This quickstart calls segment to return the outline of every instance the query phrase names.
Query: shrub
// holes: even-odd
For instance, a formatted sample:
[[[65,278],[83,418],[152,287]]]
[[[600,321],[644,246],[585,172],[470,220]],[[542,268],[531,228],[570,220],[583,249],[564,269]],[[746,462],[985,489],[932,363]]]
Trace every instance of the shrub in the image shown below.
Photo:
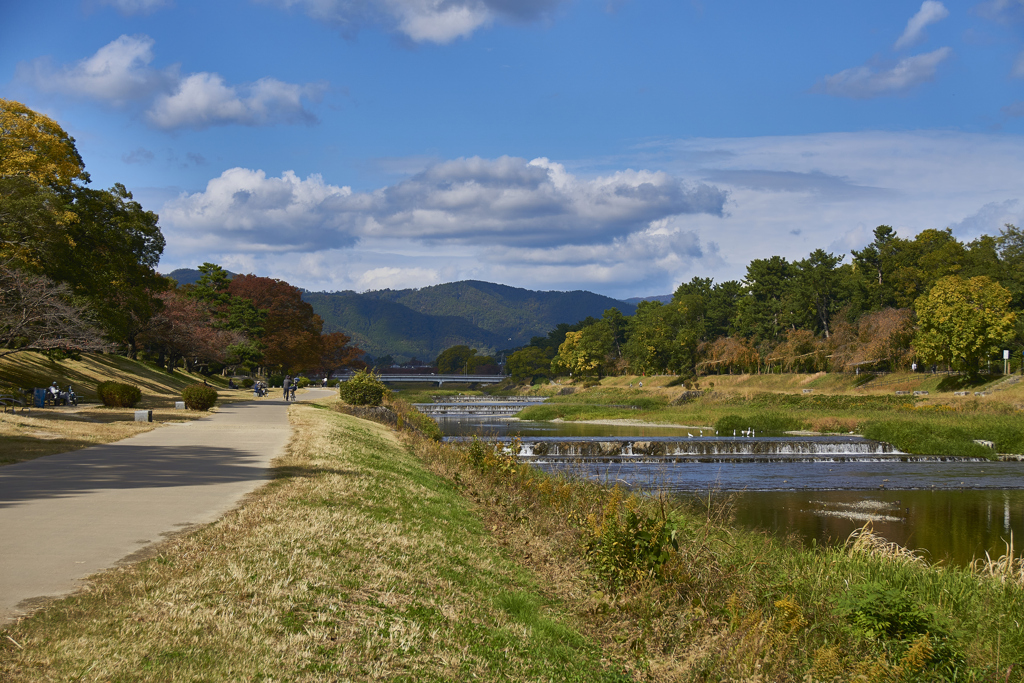
[[[283,383],[284,376],[280,374],[273,374],[269,376],[267,381],[269,387],[274,388],[281,388]]]
[[[104,406],[113,407],[132,408],[136,406],[141,399],[141,390],[136,386],[128,384],[111,381],[101,382],[97,387],[97,394]]]
[[[188,410],[207,411],[216,403],[218,396],[216,390],[211,387],[201,384],[194,384],[185,388],[182,392],[182,397]]]
[[[305,377],[300,377],[297,381],[297,388],[307,388],[310,384],[310,380]]]
[[[375,406],[379,405],[388,391],[386,387],[379,377],[371,372],[361,370],[353,375],[350,379],[342,383],[339,388],[339,397],[350,405],[368,405]]]
[[[250,378],[246,378],[242,380],[241,385],[244,389],[251,389],[254,385],[254,380]]]

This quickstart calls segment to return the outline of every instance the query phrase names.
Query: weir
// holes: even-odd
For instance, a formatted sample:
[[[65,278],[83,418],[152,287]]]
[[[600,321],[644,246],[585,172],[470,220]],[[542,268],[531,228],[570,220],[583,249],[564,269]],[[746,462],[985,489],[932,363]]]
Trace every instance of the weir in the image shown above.
[[[450,397],[433,403],[418,403],[413,405],[418,411],[426,415],[437,417],[446,416],[512,416],[529,406],[544,402],[545,398],[524,397],[490,398],[484,402],[477,397]]]
[[[962,462],[968,459],[958,457],[909,455],[895,450],[890,444],[851,436],[787,437],[528,437],[515,438],[505,437],[484,439],[505,454],[514,454],[523,462],[548,463],[743,463],[794,462],[868,462],[891,461],[914,462]],[[472,441],[467,437],[447,437],[445,441]]]

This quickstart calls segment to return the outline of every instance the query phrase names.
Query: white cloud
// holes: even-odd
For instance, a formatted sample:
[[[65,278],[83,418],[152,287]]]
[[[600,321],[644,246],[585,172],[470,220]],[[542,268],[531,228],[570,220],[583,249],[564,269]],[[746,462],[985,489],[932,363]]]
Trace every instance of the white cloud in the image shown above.
[[[233,167],[209,181],[204,192],[183,195],[166,203],[160,213],[162,222],[186,249],[218,251],[309,251],[325,246],[351,246],[357,237],[348,218],[334,210],[339,205],[351,205],[352,189],[325,184],[319,175],[312,175],[303,180],[290,171],[277,178],[268,178],[264,172]]]
[[[39,59],[18,65],[18,77],[30,82],[40,90],[87,97],[108,102],[118,106],[132,100],[148,97],[174,79],[173,71],[160,72],[149,67],[153,59],[153,39],[144,35],[129,36],[123,35],[99,49],[95,54],[72,65],[54,69],[47,59]]]
[[[235,168],[210,181],[205,191],[183,196],[165,205],[160,215],[174,231],[255,250],[285,248],[304,252],[348,245],[359,239],[391,240],[406,239],[422,243],[514,245],[533,248],[573,244],[611,243],[669,216],[700,213],[722,216],[726,195],[713,186],[683,182],[663,172],[625,170],[606,176],[583,180],[567,172],[563,166],[543,158],[532,161],[510,157],[488,160],[476,157],[443,162],[397,184],[369,193],[353,193],[349,188],[326,185],[318,175],[302,180],[290,171],[277,178],[268,178],[263,171]]]
[[[942,47],[932,52],[905,58],[890,68],[878,69],[868,66],[855,67],[827,77],[819,84],[818,89],[830,95],[848,97],[856,99],[867,99],[881,96],[901,94],[923,83],[933,79],[940,63],[953,54],[950,47]]]
[[[146,15],[164,7],[168,7],[173,5],[172,0],[97,0],[98,4],[113,7],[122,14],[127,16],[134,15]]]
[[[895,49],[900,49],[915,44],[924,37],[924,29],[929,25],[948,17],[949,13],[947,9],[942,3],[935,0],[924,0],[918,12],[909,20],[903,33],[894,45]]]
[[[441,282],[438,271],[433,269],[419,268],[380,267],[370,269],[358,274],[354,280],[353,287],[356,291],[377,290],[389,288],[396,289],[421,287]]]
[[[1002,112],[1007,116],[1014,117],[1020,117],[1024,116],[1024,101],[1018,101],[1002,108]]]
[[[979,4],[976,9],[983,17],[1003,23],[1010,23],[1024,18],[1024,0],[990,0],[990,1]]]
[[[1024,216],[1021,200],[1017,199],[1010,199],[999,202],[990,202],[981,207],[972,214],[967,216],[960,221],[949,225],[957,237],[968,241],[974,239],[983,234],[994,236],[999,235],[999,229],[1008,223],[1020,225]]]
[[[291,84],[272,78],[263,78],[248,84],[228,85],[219,74],[202,72],[181,77],[176,66],[159,71],[149,66],[153,60],[153,39],[146,35],[131,36],[123,35],[99,49],[93,56],[56,70],[44,59],[18,65],[18,76],[41,90],[87,97],[120,107],[131,101],[152,101],[144,115],[151,125],[164,129],[191,128],[200,129],[215,125],[237,124],[251,126],[316,122],[316,116],[306,108],[306,101],[318,102],[327,88],[326,84]]]
[[[416,175],[375,192],[353,192],[313,177],[300,180],[289,173],[277,178],[241,169],[212,180],[205,191],[170,201],[159,212],[168,243],[162,270],[213,260],[237,272],[256,272],[316,290],[422,286],[464,279],[478,279],[534,289],[587,289],[618,297],[667,293],[694,276],[713,277],[718,281],[742,278],[749,260],[776,255],[797,261],[819,247],[839,255],[869,243],[876,225],[892,225],[902,237],[912,237],[923,229],[952,227],[961,240],[981,234],[996,235],[1004,222],[1024,223],[1024,194],[1018,180],[1024,173],[1024,136],[949,132],[866,132],[793,136],[680,140],[638,150],[638,158],[659,157],[663,176],[684,187],[678,178],[702,178],[728,193],[728,211],[685,212],[648,219],[672,208],[655,197],[648,205],[617,209],[635,223],[586,208],[588,203],[617,194],[609,189],[655,171],[624,171],[592,177],[547,161],[461,159],[437,164]],[[488,198],[493,199],[495,217],[474,230]],[[431,221],[409,218],[419,210],[431,214]],[[239,190],[252,195],[236,200]]]
[[[298,7],[313,19],[333,25],[345,35],[353,35],[364,23],[375,23],[402,34],[414,41],[446,44],[458,38],[468,37],[479,28],[488,26],[498,19],[520,23],[534,21],[549,14],[563,0],[261,0],[286,8]]]
[[[246,86],[228,86],[217,73],[195,73],[181,80],[172,94],[159,95],[145,116],[154,126],[165,129],[187,128],[200,129],[215,125],[236,124],[256,126],[284,123],[315,123],[317,118],[305,108],[303,99],[318,100],[325,88],[321,85],[300,85],[285,83],[268,77]]]
[[[1011,76],[1018,78],[1024,78],[1024,51],[1021,51],[1015,60],[1011,72]]]
[[[469,36],[478,28],[492,21],[493,16],[484,5],[438,7],[436,3],[424,2],[420,3],[394,3],[398,20],[398,29],[416,42],[433,42],[443,44],[448,43],[457,38]]]

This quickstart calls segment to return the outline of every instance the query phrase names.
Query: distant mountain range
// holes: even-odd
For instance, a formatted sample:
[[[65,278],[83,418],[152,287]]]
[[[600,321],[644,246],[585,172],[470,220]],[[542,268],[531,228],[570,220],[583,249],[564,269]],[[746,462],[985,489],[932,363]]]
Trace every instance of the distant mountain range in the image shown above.
[[[560,323],[574,323],[589,316],[600,317],[608,308],[618,308],[625,316],[635,313],[635,305],[586,291],[535,291],[479,281],[462,281],[416,289],[371,291],[360,294],[351,291],[332,293],[307,293],[303,297],[325,321],[325,332],[342,331],[351,336],[357,345],[375,356],[387,354],[430,360],[450,346],[464,344],[488,354],[524,345],[534,336],[543,336]]]
[[[640,298],[622,301],[586,291],[536,291],[479,281],[469,280],[414,289],[355,292],[304,292],[303,297],[324,321],[324,332],[341,331],[351,336],[355,344],[374,356],[390,355],[431,360],[445,349],[455,345],[464,344],[488,354],[525,345],[535,336],[543,336],[560,323],[575,323],[589,316],[599,318],[608,308],[617,308],[625,315],[632,315]],[[197,281],[201,274],[195,269],[179,269],[168,274],[181,285]],[[660,300],[669,297],[647,297]]]
[[[624,300],[625,302],[635,306],[644,301],[657,301],[663,304],[670,303],[673,297],[672,293],[665,295],[655,295],[643,297],[632,297]]]

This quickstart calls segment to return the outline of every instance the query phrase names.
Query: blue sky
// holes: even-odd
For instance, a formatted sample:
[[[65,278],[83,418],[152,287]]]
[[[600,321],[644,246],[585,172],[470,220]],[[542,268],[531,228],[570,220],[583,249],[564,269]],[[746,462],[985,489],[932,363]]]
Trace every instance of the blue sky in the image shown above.
[[[234,270],[276,277],[313,290],[402,288],[473,278],[537,289],[587,289],[618,297],[668,293],[690,277],[741,278],[750,259],[778,254],[797,260],[819,246],[842,255],[869,242],[875,225],[890,224],[905,236],[948,226],[965,241],[1024,218],[1024,0],[811,2],[772,3],[639,0],[84,0],[0,1],[0,94],[52,116],[74,136],[96,186],[123,182],[147,208],[159,213],[167,244],[161,271],[213,261]]]

